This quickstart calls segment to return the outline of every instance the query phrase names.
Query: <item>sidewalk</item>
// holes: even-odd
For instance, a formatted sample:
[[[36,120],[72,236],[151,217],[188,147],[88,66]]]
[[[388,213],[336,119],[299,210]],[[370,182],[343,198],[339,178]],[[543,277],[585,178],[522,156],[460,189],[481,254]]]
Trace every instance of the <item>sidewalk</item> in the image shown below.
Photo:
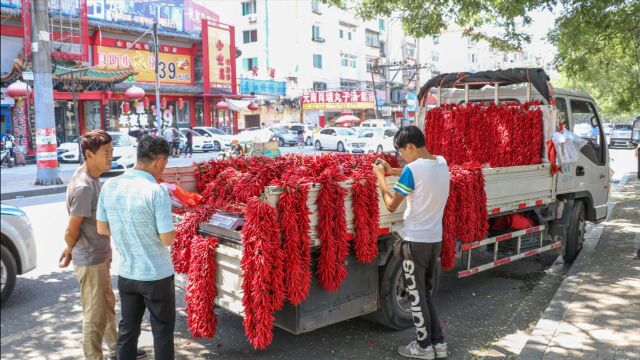
[[[612,193],[612,201],[616,204],[605,225],[600,241],[588,239],[581,253],[555,295],[524,348],[518,359],[523,360],[588,359],[640,359],[640,260],[638,252],[640,248],[640,182],[634,174],[630,174],[627,184],[620,186],[617,193]]]

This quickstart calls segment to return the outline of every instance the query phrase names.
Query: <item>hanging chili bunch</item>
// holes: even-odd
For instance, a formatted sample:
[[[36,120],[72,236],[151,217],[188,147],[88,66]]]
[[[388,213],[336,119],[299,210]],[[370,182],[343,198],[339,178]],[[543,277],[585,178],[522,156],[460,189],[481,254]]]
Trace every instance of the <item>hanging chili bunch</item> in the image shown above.
[[[359,168],[356,172],[352,189],[352,208],[354,216],[354,223],[355,233],[354,242],[355,256],[360,262],[369,263],[376,258],[378,252],[377,241],[379,218],[379,210],[378,195],[376,183],[376,179],[371,170],[371,166],[367,164]]]
[[[285,295],[284,287],[283,256],[280,246],[280,232],[276,217],[276,211],[272,206],[255,196],[248,200],[244,226],[242,230],[243,240],[243,254],[241,262],[243,273],[242,286],[244,294],[242,299],[245,315],[243,322],[246,335],[255,349],[264,349],[272,342],[273,332],[274,312],[280,309],[284,303]]]
[[[347,229],[344,202],[348,191],[340,186],[339,181],[344,180],[340,172],[335,168],[327,168],[320,178],[321,187],[317,196],[316,202],[318,209],[318,224],[317,231],[320,242],[320,253],[318,261],[317,277],[320,285],[327,291],[337,291],[347,275],[344,261],[348,255]]]
[[[193,338],[212,338],[215,333],[217,321],[214,311],[214,301],[217,294],[215,285],[216,269],[216,249],[218,245],[218,239],[211,237],[207,237],[195,236],[192,241],[192,253],[188,275],[188,281],[185,298],[187,316],[189,329]]]
[[[309,210],[307,204],[309,189],[309,184],[300,184],[298,179],[290,178],[283,185],[284,191],[278,202],[279,218],[282,235],[284,259],[286,298],[292,305],[297,305],[306,299],[310,288],[311,280],[310,264],[311,256],[311,243],[309,219]]]
[[[216,207],[210,204],[205,204],[192,208],[190,212],[185,213],[181,221],[176,224],[176,232],[175,239],[171,247],[172,260],[175,272],[185,274],[189,273],[189,265],[191,258],[191,242],[198,234],[199,224],[208,220],[216,210]]]

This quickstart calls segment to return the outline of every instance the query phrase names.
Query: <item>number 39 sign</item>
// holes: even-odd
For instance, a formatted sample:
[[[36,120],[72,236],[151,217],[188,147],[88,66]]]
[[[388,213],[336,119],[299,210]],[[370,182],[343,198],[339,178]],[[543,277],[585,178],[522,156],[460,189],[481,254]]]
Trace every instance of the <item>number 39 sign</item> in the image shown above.
[[[141,82],[155,82],[155,60],[153,52],[145,50],[131,49],[125,49],[114,47],[98,46],[98,65],[106,69],[114,70],[131,68],[136,71],[135,80]],[[192,84],[191,71],[193,60],[191,55],[168,53],[160,53],[159,54],[159,78],[162,83],[185,84]]]

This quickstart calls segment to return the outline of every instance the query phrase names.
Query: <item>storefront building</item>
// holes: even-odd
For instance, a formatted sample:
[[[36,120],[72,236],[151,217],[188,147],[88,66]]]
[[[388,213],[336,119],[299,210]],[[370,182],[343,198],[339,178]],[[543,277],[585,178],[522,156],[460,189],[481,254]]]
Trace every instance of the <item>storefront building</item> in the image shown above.
[[[155,112],[160,110],[163,126],[187,127],[192,126],[211,126],[224,127],[230,132],[238,132],[238,113],[216,107],[225,99],[244,98],[236,92],[235,65],[235,50],[232,37],[233,27],[217,23],[218,16],[208,10],[200,8],[183,13],[176,7],[160,18],[158,72],[160,82],[160,105],[156,106],[154,45],[147,18],[139,12],[145,9],[130,9],[137,16],[113,15],[108,2],[92,1],[80,0],[80,17],[71,20],[71,26],[77,27],[79,36],[72,36],[70,41],[78,44],[70,51],[52,52],[53,78],[56,132],[60,142],[75,142],[79,133],[98,128],[110,131],[120,131],[137,126],[156,128]],[[30,58],[28,50],[25,58],[24,49],[30,49],[30,15],[21,12],[30,5],[30,0],[0,0],[0,33],[2,40],[2,76],[0,84],[4,94],[8,86],[19,80],[29,82],[22,72],[31,66],[24,60]],[[2,130],[16,127],[11,115],[14,100],[3,95],[0,111]],[[33,107],[28,108],[26,100],[24,104],[29,124],[25,137],[34,137]],[[144,90],[144,96],[135,100],[124,94],[133,86]],[[222,64],[224,84],[219,84],[216,66],[220,67],[219,54],[226,54]],[[210,47],[211,32],[208,25],[220,28]],[[78,110],[76,115],[74,100],[74,87],[76,92]],[[125,101],[130,109],[128,114],[123,111]],[[194,2],[175,2],[197,7]],[[65,35],[53,33],[51,38],[56,39]],[[216,75],[216,80],[209,80],[209,74]],[[181,17],[189,17],[185,23]],[[212,54],[212,48],[220,53]]]

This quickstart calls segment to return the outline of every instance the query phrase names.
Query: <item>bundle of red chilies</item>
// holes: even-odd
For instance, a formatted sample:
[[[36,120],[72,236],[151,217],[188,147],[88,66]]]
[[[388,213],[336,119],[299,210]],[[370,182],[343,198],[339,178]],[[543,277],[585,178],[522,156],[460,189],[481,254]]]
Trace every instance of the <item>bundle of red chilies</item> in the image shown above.
[[[245,223],[241,231],[243,236],[242,272],[243,303],[245,311],[244,328],[250,343],[257,349],[264,349],[272,342],[274,314],[287,301],[295,306],[304,301],[310,289],[312,275],[310,271],[311,249],[308,197],[311,186],[320,184],[316,202],[318,209],[318,225],[316,229],[320,241],[317,276],[318,282],[326,291],[337,291],[347,275],[345,263],[351,244],[357,260],[368,263],[376,259],[379,209],[376,183],[371,164],[378,158],[383,158],[393,166],[398,167],[397,158],[387,155],[364,155],[328,154],[313,156],[291,154],[275,158],[260,157],[236,158],[219,161],[213,160],[196,165],[197,186],[206,202],[195,207],[174,209],[184,218],[176,227],[176,239],[172,247],[172,258],[176,272],[188,274],[187,309],[190,330],[194,337],[210,337],[214,335],[216,321],[212,306],[215,295],[215,249],[218,240],[198,236],[198,223],[207,221],[216,211],[244,215]],[[348,235],[345,208],[346,189],[340,183],[352,181],[351,191],[354,217],[354,236]],[[266,186],[277,186],[283,190],[276,209],[262,196]]]
[[[534,106],[540,103],[532,102],[523,104],[506,103],[499,105],[470,104],[466,105],[446,104],[428,111],[425,116],[425,135],[427,147],[432,154],[441,155],[447,160],[451,172],[450,191],[443,221],[443,241],[441,253],[441,265],[443,269],[453,269],[456,252],[456,240],[463,242],[470,242],[484,238],[488,231],[488,218],[484,177],[482,171],[482,167],[501,167],[539,164],[541,160],[540,146],[543,135],[542,112]]]

